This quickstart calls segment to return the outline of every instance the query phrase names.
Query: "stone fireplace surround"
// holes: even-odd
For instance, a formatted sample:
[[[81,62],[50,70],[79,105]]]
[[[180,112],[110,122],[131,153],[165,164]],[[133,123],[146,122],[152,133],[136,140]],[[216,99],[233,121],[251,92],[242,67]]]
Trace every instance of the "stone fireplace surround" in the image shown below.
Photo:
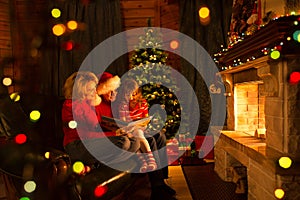
[[[245,166],[247,170],[248,200],[254,200],[277,199],[274,194],[275,189],[280,188],[285,191],[284,199],[300,199],[300,94],[299,85],[291,85],[288,81],[289,74],[294,71],[300,71],[300,58],[299,47],[286,45],[281,52],[281,57],[275,61],[268,56],[263,56],[257,59],[227,70],[220,72],[226,88],[227,114],[227,127],[221,131],[220,136],[215,145],[214,151],[215,157],[215,170],[220,177],[226,181],[232,181],[228,171],[233,166]],[[285,21],[274,22],[239,44],[228,51],[223,60],[224,63],[230,63],[234,59],[252,54],[253,52],[261,49],[267,45],[279,41],[285,41],[292,20],[290,18]],[[235,103],[236,99],[235,88],[236,85],[254,84],[261,86],[258,90],[258,99],[263,99],[264,104],[259,110],[265,109],[263,114],[255,120],[244,115],[245,119],[252,122],[256,126],[249,131],[245,130],[245,126],[239,126]],[[291,167],[287,169],[281,168],[278,164],[278,159],[282,156],[287,156],[291,158],[293,162]],[[265,129],[266,136],[262,137],[258,134],[253,134],[253,130],[262,128]],[[260,127],[258,120],[265,122],[264,127]]]

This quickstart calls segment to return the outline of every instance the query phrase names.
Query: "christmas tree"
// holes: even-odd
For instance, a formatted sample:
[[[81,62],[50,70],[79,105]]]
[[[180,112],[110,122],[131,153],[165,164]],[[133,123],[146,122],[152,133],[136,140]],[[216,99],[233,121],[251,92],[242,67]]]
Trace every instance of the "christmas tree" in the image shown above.
[[[149,125],[148,129],[155,131],[160,130],[164,132],[168,138],[174,137],[181,125],[181,109],[180,104],[175,94],[178,90],[174,77],[172,77],[172,68],[166,65],[168,54],[162,48],[162,43],[161,34],[155,29],[149,27],[145,29],[145,35],[139,36],[139,43],[135,50],[134,50],[130,60],[131,68],[128,74],[129,77],[135,79],[142,88],[142,92],[149,105],[150,111],[150,115],[153,115],[152,123]],[[151,108],[155,107],[156,106],[154,113],[151,113]]]

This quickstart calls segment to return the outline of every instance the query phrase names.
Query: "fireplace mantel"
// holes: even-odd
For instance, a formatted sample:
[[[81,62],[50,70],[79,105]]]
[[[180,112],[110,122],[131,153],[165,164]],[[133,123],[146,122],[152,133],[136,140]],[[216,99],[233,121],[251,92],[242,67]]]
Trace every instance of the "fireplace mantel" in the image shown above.
[[[299,16],[289,16],[287,17],[282,17],[278,19],[272,21],[264,27],[260,28],[255,34],[246,37],[243,41],[236,44],[225,53],[219,58],[219,66],[233,67],[236,60],[238,60],[244,63],[248,60],[254,58],[258,58],[264,56],[264,52],[260,51],[266,48],[273,48],[279,45],[281,46],[281,53],[285,55],[292,55],[299,54],[300,51],[299,44],[293,42],[293,33],[297,30],[299,30],[299,25],[294,23],[298,21]],[[287,40],[287,37],[291,37],[291,40]]]

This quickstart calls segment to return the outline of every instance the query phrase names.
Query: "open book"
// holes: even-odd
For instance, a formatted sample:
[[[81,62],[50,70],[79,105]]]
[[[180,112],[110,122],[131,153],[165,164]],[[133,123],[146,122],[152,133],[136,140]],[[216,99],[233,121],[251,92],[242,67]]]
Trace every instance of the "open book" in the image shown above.
[[[144,118],[133,121],[128,122],[113,118],[105,116],[102,116],[101,119],[101,127],[105,128],[111,131],[115,131],[120,128],[128,127],[132,127],[132,128],[140,126],[143,127],[147,126],[150,121],[151,121],[152,117],[153,116],[151,116]]]

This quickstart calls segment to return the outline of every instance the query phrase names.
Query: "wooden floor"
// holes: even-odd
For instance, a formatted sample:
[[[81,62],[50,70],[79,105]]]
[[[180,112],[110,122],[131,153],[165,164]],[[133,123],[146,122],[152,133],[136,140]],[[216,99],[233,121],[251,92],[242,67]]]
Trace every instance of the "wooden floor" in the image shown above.
[[[176,166],[169,166],[169,178],[170,179],[166,180],[166,184],[167,184],[177,191],[177,195],[176,193],[176,198],[179,200],[192,200],[192,196],[191,195],[186,181],[181,167],[180,165]],[[5,192],[5,186],[2,177],[0,177],[0,200],[3,199],[7,199]]]
[[[174,189],[176,190],[177,194],[176,193],[176,198],[179,200],[192,200],[192,196],[191,195],[186,181],[181,167],[180,165],[176,166],[169,166],[169,179],[165,182]]]

